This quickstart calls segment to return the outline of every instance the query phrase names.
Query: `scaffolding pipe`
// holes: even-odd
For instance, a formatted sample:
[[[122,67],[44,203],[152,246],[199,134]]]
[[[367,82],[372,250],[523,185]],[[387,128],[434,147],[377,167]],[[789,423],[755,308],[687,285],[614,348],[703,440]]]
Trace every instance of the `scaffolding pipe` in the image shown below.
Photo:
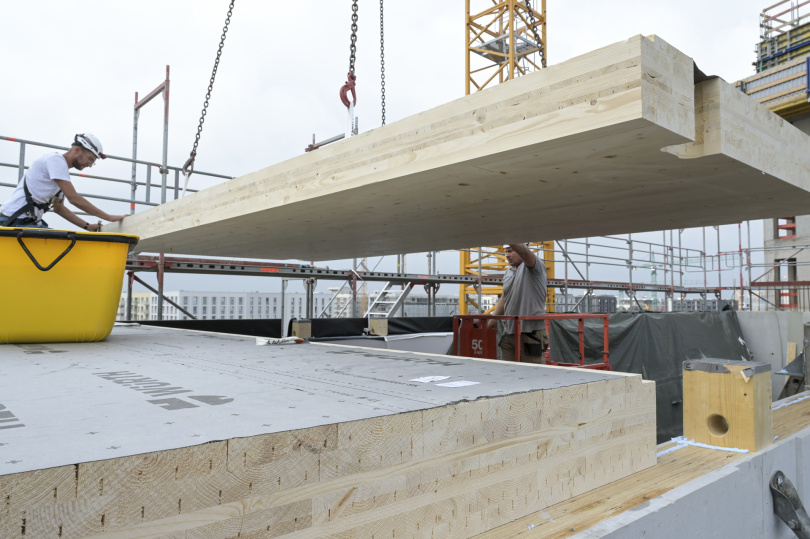
[[[569,299],[568,298],[569,291],[568,274],[568,261],[567,248],[568,240],[566,239],[564,243],[563,251],[564,259],[564,275],[565,281],[564,294],[564,298],[565,312],[568,312]]]
[[[751,262],[751,251],[750,228],[750,221],[746,221],[747,225],[748,248],[747,252],[748,272],[749,296],[750,310],[754,311],[753,310],[753,298],[751,288],[751,269],[752,271]],[[758,311],[761,304],[758,303]]]
[[[633,259],[633,249],[632,234],[627,234],[628,253],[629,257],[627,261],[627,265],[629,278],[628,280],[629,286],[629,293],[635,300],[635,296],[633,292],[633,267],[632,263]]]
[[[679,263],[679,285],[682,289],[683,285],[683,256],[682,241],[682,237],[683,229],[679,229],[679,234],[678,238],[679,240],[678,245],[679,255],[678,259]]]
[[[703,262],[703,273],[704,287],[703,298],[705,301],[708,297],[707,275],[707,271],[706,267],[707,265],[706,248],[706,226],[702,227],[703,243],[703,249],[701,254]]]
[[[133,283],[135,276],[133,271],[129,271],[127,274],[127,295],[126,302],[125,319],[128,321],[132,320],[132,305]]]
[[[25,142],[20,142],[19,162],[18,183],[23,177],[25,173]]]
[[[739,293],[740,301],[741,305],[738,306],[739,310],[744,310],[744,298],[743,265],[743,260],[742,237],[742,223],[738,223],[738,232],[739,254],[739,280],[740,278],[739,288],[740,292]]]
[[[720,227],[715,225],[715,229],[717,233],[717,265],[718,287],[718,294],[717,299],[722,299],[722,282],[721,259],[721,254],[720,231]]]
[[[159,253],[159,262],[157,268],[158,292],[157,290],[158,298],[158,305],[157,320],[163,320],[164,284],[165,259],[163,253]]]
[[[281,295],[280,299],[281,303],[281,307],[280,311],[282,324],[282,332],[281,330],[282,337],[287,337],[287,326],[285,318],[285,294],[288,283],[288,278],[282,278],[281,287]]]

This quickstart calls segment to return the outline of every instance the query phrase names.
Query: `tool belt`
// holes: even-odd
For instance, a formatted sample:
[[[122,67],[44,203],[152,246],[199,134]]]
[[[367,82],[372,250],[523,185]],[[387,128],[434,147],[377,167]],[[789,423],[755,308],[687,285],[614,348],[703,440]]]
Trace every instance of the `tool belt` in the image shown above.
[[[523,353],[529,356],[533,356],[535,357],[540,356],[544,353],[548,346],[548,343],[543,342],[543,340],[538,338],[534,336],[534,332],[529,333],[522,333],[527,337],[536,342],[530,343],[523,343]]]

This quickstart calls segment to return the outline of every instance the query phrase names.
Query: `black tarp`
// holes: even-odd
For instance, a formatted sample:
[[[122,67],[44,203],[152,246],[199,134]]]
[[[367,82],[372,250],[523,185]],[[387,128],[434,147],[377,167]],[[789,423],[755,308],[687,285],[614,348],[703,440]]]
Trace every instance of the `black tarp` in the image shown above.
[[[363,336],[368,328],[368,318],[314,318],[296,320],[300,322],[307,321],[311,323],[311,334],[313,338],[350,337]],[[388,335],[395,335],[442,332],[448,333],[453,331],[453,317],[395,317],[388,319]],[[287,333],[291,332],[292,324],[291,319]]]
[[[281,338],[281,321],[276,319],[218,319],[214,320],[168,320],[158,321],[154,320],[134,321],[142,325],[212,332],[245,335],[270,338]]]
[[[713,358],[733,360],[750,360],[750,355],[744,341],[735,311],[720,312],[676,313],[617,313],[609,317],[609,340],[610,364],[614,371],[642,374],[643,379],[656,381],[657,421],[658,444],[683,434],[682,396],[682,363],[690,359]],[[551,323],[550,356],[552,361],[570,363],[579,362],[577,320],[561,320]],[[586,363],[600,362],[603,345],[603,325],[600,319],[586,319],[585,328]]]
[[[366,318],[315,318],[311,319],[290,319],[288,326],[288,335],[292,335],[292,326],[293,322],[311,322],[311,336],[315,338],[357,336],[363,335],[368,326],[368,322]]]
[[[388,335],[399,335],[429,333],[451,333],[453,330],[453,317],[395,317],[388,319]]]

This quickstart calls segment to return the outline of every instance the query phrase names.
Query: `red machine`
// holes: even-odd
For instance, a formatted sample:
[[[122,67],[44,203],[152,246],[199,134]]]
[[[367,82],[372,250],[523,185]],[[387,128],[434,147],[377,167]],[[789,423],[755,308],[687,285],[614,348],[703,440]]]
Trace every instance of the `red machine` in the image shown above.
[[[608,315],[604,314],[549,314],[540,316],[507,316],[485,315],[454,315],[454,332],[453,349],[457,355],[461,356],[497,359],[497,330],[486,328],[486,319],[500,319],[514,321],[515,334],[519,335],[521,331],[521,322],[529,320],[545,320],[546,330],[550,333],[550,321],[555,320],[578,319],[579,362],[573,363],[550,361],[550,350],[554,343],[552,341],[545,353],[546,364],[551,365],[586,368],[590,369],[611,370],[609,362],[609,338]],[[586,318],[598,318],[603,320],[604,336],[602,353],[603,361],[597,363],[585,364],[584,322]],[[520,361],[521,347],[517,346],[515,350],[515,361]]]

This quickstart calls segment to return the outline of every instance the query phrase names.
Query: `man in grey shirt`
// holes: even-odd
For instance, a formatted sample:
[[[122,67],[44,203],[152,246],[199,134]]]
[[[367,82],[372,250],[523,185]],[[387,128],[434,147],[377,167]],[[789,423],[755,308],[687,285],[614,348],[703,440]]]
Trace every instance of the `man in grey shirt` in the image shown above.
[[[491,314],[514,316],[537,316],[546,314],[547,281],[545,264],[542,259],[533,253],[526,244],[509,244],[504,248],[507,261],[511,266],[503,277],[503,294]],[[521,362],[545,364],[543,353],[548,345],[548,334],[545,328],[545,322],[541,320],[521,322]],[[507,361],[515,361],[515,347],[514,322],[503,320],[503,335],[499,343],[501,350],[501,359]],[[489,327],[495,327],[497,321],[491,318],[488,323]]]

